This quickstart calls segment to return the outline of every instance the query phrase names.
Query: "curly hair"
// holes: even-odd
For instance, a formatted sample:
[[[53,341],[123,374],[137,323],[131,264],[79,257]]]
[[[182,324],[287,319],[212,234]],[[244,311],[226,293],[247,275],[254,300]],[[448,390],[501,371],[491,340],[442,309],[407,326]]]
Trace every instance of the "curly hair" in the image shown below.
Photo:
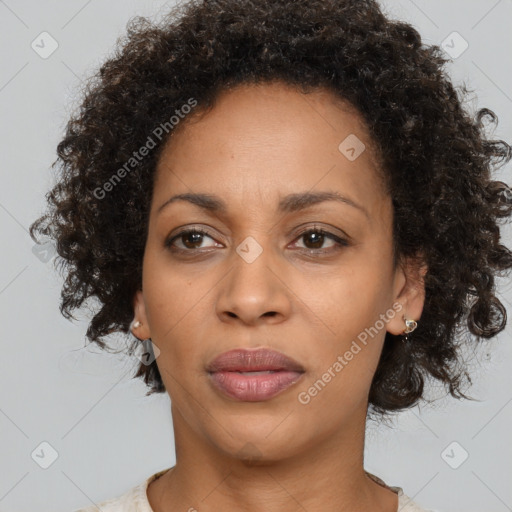
[[[53,238],[66,277],[61,292],[60,312],[67,318],[90,297],[98,298],[100,306],[89,323],[86,337],[106,350],[105,337],[115,332],[126,333],[134,345],[139,341],[129,336],[134,294],[142,288],[142,265],[156,165],[165,144],[177,130],[170,130],[168,120],[193,98],[198,104],[194,112],[211,110],[220,91],[244,83],[267,83],[278,80],[305,92],[326,88],[354,106],[365,122],[379,155],[394,209],[393,240],[395,258],[422,257],[429,268],[425,278],[425,302],[421,320],[408,343],[387,332],[383,349],[369,392],[369,406],[382,415],[414,406],[424,395],[425,379],[432,377],[444,384],[454,398],[469,398],[461,391],[466,378],[471,381],[460,352],[463,330],[478,340],[495,336],[506,326],[506,310],[496,295],[495,278],[506,275],[512,267],[512,252],[500,242],[500,220],[512,215],[511,190],[504,182],[490,179],[493,168],[512,159],[512,147],[502,140],[488,140],[483,121],[498,122],[495,113],[483,108],[471,117],[463,108],[465,85],[458,92],[444,72],[446,57],[439,45],[426,46],[414,26],[387,18],[375,0],[192,0],[169,11],[158,23],[137,15],[128,22],[126,34],[117,41],[115,51],[86,83],[80,108],[69,118],[64,137],[58,145],[59,180],[46,197],[49,210],[29,227],[32,238],[40,244],[35,234]],[[134,377],[142,377],[151,394],[166,391],[155,361],[149,365],[140,364]],[[144,158],[133,159],[138,149],[147,146],[150,134],[164,134],[151,139],[153,146]],[[123,168],[118,181],[112,182],[114,171]]]

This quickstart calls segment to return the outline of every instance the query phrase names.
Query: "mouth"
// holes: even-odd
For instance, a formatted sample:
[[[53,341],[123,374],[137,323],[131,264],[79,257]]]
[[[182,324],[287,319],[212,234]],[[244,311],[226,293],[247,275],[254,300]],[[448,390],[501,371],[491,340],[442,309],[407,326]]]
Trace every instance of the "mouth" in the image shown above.
[[[300,380],[305,372],[304,366],[280,352],[268,349],[236,349],[224,353],[214,359],[206,368],[213,386],[224,395],[239,401],[263,401],[271,399]]]

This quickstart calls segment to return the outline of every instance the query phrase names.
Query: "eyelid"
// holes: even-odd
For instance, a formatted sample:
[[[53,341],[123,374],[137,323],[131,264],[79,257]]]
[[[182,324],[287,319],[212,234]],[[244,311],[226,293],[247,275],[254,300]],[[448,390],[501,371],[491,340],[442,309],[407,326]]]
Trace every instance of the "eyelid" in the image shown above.
[[[323,232],[327,235],[337,237],[343,239],[348,243],[353,243],[353,239],[344,231],[331,225],[313,222],[313,225],[309,222],[298,227],[299,231],[295,236],[296,238],[310,231],[316,231]],[[288,235],[291,236],[297,230],[295,229]],[[301,226],[304,226],[304,229],[300,229]]]
[[[294,243],[305,235],[311,232],[315,233],[319,233],[323,236],[335,242],[335,246],[330,248],[317,249],[301,248],[297,249],[309,254],[316,255],[334,253],[344,248],[346,248],[352,245],[349,237],[344,235],[339,236],[324,228],[316,226],[310,226],[298,233],[293,240]]]
[[[218,243],[214,236],[206,229],[199,226],[195,226],[185,226],[181,229],[175,234],[167,236],[164,243],[165,247],[172,247],[172,243],[181,236],[185,234],[192,233],[199,233],[203,235],[207,236],[213,240]],[[193,252],[192,248],[188,250],[184,249],[176,249],[177,251],[181,250],[185,252]]]

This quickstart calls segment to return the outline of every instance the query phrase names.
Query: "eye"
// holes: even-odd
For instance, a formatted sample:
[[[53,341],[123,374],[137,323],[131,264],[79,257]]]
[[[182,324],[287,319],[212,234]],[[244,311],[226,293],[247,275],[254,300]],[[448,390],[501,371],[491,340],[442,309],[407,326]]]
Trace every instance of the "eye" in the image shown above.
[[[336,250],[342,247],[346,247],[350,244],[346,240],[321,228],[314,227],[302,232],[296,240],[304,239],[306,247],[303,248],[310,252],[321,252],[319,253],[331,252],[332,249]],[[327,239],[332,242],[326,250],[322,247]]]
[[[190,252],[194,250],[203,248],[205,247],[200,247],[204,237],[213,239],[206,231],[200,228],[196,228],[192,229],[188,229],[180,232],[169,239],[165,242],[165,246],[173,250],[185,252]],[[181,247],[175,245],[175,241],[179,241],[181,243]],[[213,247],[212,245],[207,247]]]
[[[172,251],[186,253],[192,253],[201,249],[216,247],[222,247],[222,245],[217,243],[207,232],[201,228],[193,228],[181,231],[167,240],[164,245]],[[348,241],[322,228],[314,227],[301,232],[296,240],[304,239],[305,247],[299,247],[297,248],[310,253],[328,253],[349,245]],[[202,245],[205,237],[213,241],[214,245],[204,246]],[[331,241],[331,243],[327,248],[323,247],[326,241]]]

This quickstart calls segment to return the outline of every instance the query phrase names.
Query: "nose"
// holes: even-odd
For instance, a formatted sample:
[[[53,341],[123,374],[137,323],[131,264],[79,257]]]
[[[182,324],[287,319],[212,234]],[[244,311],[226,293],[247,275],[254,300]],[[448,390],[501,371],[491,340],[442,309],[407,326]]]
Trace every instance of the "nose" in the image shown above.
[[[286,281],[285,273],[279,264],[279,260],[269,248],[263,249],[258,245],[260,253],[254,258],[256,248],[254,242],[248,245],[241,244],[231,256],[232,266],[219,290],[219,294],[216,305],[219,318],[224,322],[239,322],[249,325],[256,325],[260,323],[279,323],[290,316],[291,308],[291,299],[293,295]]]

